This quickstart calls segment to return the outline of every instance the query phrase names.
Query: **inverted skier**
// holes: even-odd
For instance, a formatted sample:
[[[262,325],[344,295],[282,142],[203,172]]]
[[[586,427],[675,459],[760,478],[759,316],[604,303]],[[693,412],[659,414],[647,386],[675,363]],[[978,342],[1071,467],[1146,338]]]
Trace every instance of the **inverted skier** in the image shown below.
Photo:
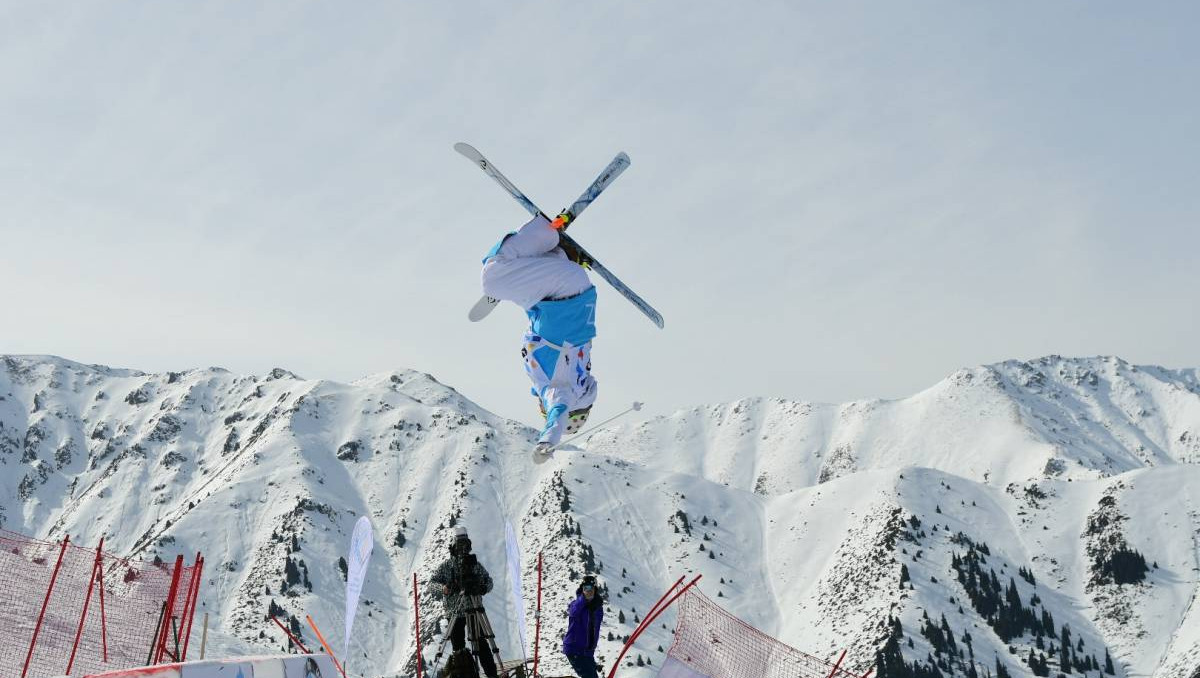
[[[545,423],[534,451],[545,455],[566,435],[580,430],[586,421],[597,394],[597,383],[591,373],[591,343],[596,334],[595,325],[596,288],[591,282],[586,270],[560,246],[559,229],[565,229],[572,217],[565,212],[552,221],[539,215],[499,241],[484,258],[481,279],[484,294],[495,299],[511,301],[526,311],[530,324],[523,337],[521,354]]]

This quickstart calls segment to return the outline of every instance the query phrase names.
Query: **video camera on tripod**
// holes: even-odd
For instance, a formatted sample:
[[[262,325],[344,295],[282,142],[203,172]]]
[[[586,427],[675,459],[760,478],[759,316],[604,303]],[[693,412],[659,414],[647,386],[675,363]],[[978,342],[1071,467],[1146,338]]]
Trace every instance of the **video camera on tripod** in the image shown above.
[[[492,582],[490,576],[471,551],[471,542],[461,526],[456,532],[456,537],[449,547],[451,558],[444,562],[435,573],[432,581],[440,585],[446,601],[446,609],[450,629],[439,646],[435,658],[435,667],[439,664],[447,641],[451,642],[453,650],[444,670],[440,675],[444,678],[477,678],[479,669],[490,678],[497,677],[500,657],[493,630],[482,602],[482,597],[491,590]]]
[[[487,593],[489,588],[485,582],[481,580],[476,555],[471,551],[472,545],[470,539],[464,535],[460,535],[450,546],[450,552],[454,562],[452,583],[447,585],[451,593],[461,593],[468,596],[481,596]]]

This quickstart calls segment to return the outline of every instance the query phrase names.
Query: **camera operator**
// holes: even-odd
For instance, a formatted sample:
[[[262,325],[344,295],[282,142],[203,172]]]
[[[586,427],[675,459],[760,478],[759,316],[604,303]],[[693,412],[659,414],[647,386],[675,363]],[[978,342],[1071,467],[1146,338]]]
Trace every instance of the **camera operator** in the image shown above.
[[[464,527],[456,530],[455,540],[450,547],[451,557],[439,566],[430,580],[432,596],[443,600],[446,617],[454,621],[449,635],[455,656],[465,648],[468,619],[475,612],[482,614],[482,608],[473,608],[471,597],[484,595],[491,591],[493,585],[491,576],[471,552],[471,542]],[[497,678],[497,669],[489,647],[479,628],[472,628],[473,649],[485,674],[490,678]]]
[[[581,678],[597,678],[597,668],[594,656],[600,633],[600,629],[603,619],[603,600],[599,594],[595,576],[586,574],[576,592],[576,597],[568,606],[568,626],[563,641],[563,651],[576,674]]]

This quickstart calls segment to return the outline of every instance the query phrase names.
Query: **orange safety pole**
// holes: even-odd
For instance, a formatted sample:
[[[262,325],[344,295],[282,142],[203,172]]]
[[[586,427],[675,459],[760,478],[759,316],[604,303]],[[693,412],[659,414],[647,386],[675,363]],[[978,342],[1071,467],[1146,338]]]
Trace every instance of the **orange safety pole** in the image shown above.
[[[102,536],[97,549],[97,554],[89,580],[89,584],[76,635],[65,673],[69,675],[72,670],[74,661],[81,638],[87,615],[97,576],[97,571],[100,566],[101,554],[104,542],[104,537]]]
[[[22,672],[21,678],[25,678],[28,672],[29,667],[43,620],[62,562],[65,551],[69,543],[69,535],[64,537],[60,550],[60,553],[47,590],[38,620],[36,624]]]
[[[319,641],[327,654],[329,654],[339,672],[342,674],[343,678],[346,678],[346,673],[327,643],[310,615],[306,615],[306,619],[314,631]]]

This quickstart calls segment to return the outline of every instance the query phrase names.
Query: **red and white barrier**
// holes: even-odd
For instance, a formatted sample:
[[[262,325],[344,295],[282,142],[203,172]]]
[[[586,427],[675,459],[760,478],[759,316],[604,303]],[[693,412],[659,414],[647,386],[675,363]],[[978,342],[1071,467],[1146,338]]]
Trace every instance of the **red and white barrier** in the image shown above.
[[[328,654],[314,654],[199,661],[113,671],[97,674],[90,674],[83,678],[341,678]]]

